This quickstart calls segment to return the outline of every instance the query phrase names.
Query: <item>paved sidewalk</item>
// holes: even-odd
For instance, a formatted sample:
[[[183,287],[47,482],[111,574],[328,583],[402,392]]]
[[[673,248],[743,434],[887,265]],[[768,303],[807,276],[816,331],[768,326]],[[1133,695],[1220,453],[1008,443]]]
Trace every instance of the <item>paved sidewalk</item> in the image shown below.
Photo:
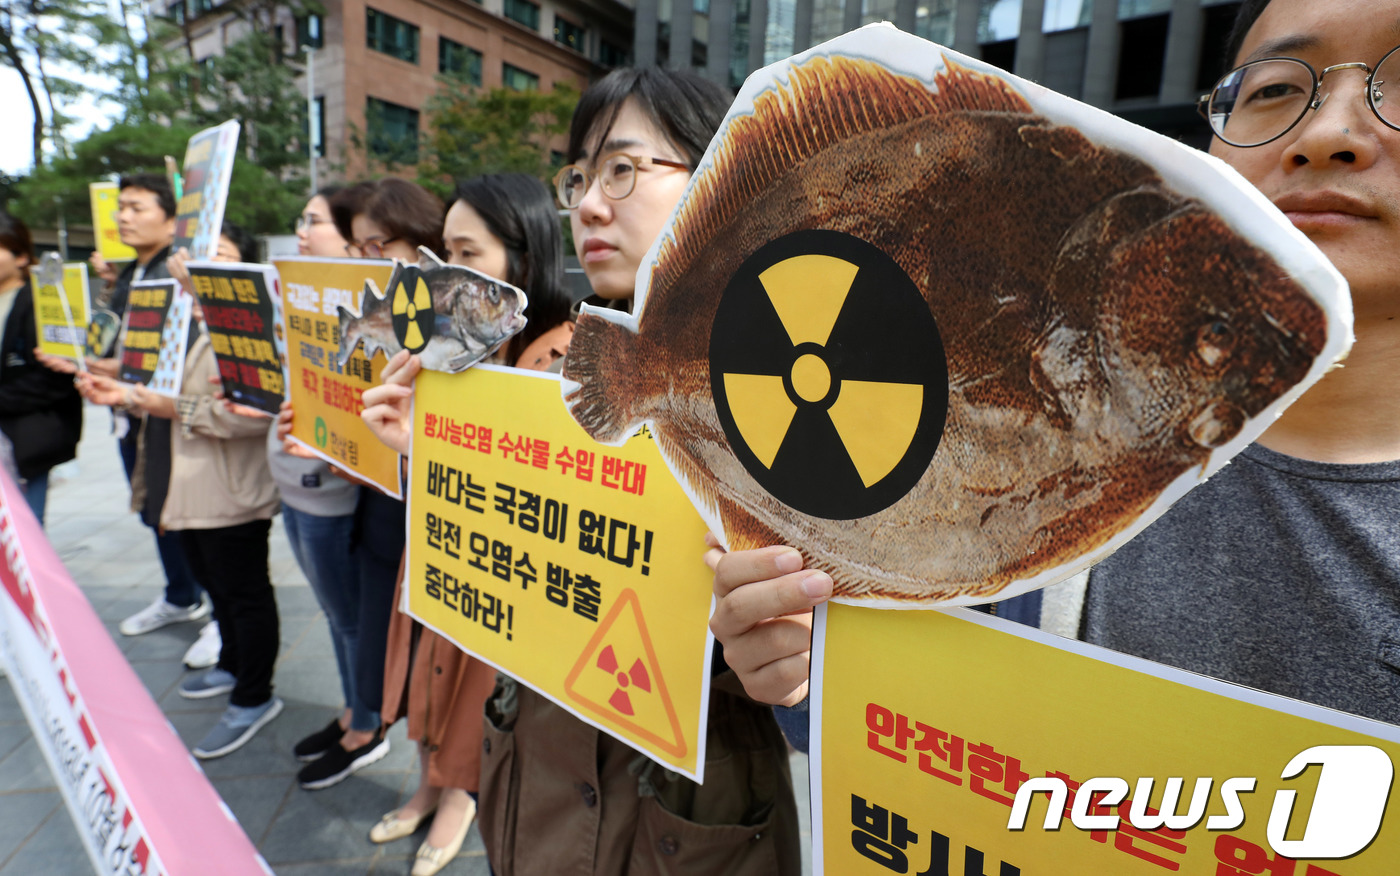
[[[414,747],[406,741],[404,721],[389,733],[393,748],[387,757],[336,786],[317,792],[302,791],[294,782],[299,765],[289,752],[299,738],[324,725],[340,706],[338,677],[325,621],[291,553],[279,518],[273,525],[269,560],[281,618],[281,647],[274,681],[287,709],[239,752],[202,764],[211,781],[278,876],[331,876],[407,874],[414,854],[426,831],[381,847],[367,841],[369,826],[410,796],[419,781]],[[127,508],[129,494],[105,411],[89,407],[77,464],[64,467],[50,486],[47,535],[134,669],[188,746],[195,744],[224,708],[225,700],[185,701],[175,691],[185,672],[179,661],[203,622],[176,625],[139,637],[122,637],[115,628],[120,620],[151,602],[164,583],[151,534]],[[84,876],[92,871],[65,806],[8,684],[0,684],[0,876]],[[441,872],[450,876],[485,876],[489,870],[475,824],[459,857]],[[798,755],[793,760],[805,841],[809,834],[806,757]]]

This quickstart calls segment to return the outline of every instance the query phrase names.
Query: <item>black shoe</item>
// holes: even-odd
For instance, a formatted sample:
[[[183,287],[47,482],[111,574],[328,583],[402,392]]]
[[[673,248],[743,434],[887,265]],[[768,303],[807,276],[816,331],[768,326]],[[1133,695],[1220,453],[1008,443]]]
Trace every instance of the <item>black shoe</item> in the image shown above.
[[[338,742],[319,759],[309,764],[298,773],[298,781],[303,789],[314,790],[326,788],[338,783],[356,771],[384,757],[389,751],[389,741],[383,737],[381,732],[377,731],[370,741],[353,751],[346,751]]]
[[[294,747],[293,752],[297,759],[302,762],[308,762],[313,761],[325,754],[340,741],[345,731],[341,728],[338,719],[330,722],[326,727],[311,734],[299,741]]]

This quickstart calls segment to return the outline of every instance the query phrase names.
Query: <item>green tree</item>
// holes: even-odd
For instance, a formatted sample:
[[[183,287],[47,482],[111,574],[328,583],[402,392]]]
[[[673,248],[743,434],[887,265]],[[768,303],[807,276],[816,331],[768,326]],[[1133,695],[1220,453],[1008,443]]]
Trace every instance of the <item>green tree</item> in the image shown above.
[[[187,28],[161,18],[140,19],[136,0],[120,0],[118,9],[92,25],[97,39],[112,47],[112,61],[104,69],[116,83],[113,98],[121,108],[121,119],[108,130],[96,132],[66,152],[52,156],[20,184],[16,207],[32,222],[55,223],[60,209],[71,224],[89,223],[88,182],[118,174],[146,171],[164,172],[164,156],[183,157],[188,139],[199,130],[233,118],[240,122],[240,143],[231,181],[226,217],[256,233],[284,232],[305,197],[304,157],[305,103],[296,87],[293,70],[285,63],[273,29],[276,9],[292,7],[295,12],[320,9],[318,5],[257,0],[240,5],[236,11],[249,25],[244,35],[201,66],[191,63]]]
[[[420,142],[417,182],[445,198],[453,188],[453,181],[492,172],[524,172],[549,183],[560,162],[550,146],[554,140],[568,130],[569,121],[578,99],[578,91],[561,82],[551,92],[519,91],[504,88],[476,89],[456,78],[441,76],[438,88],[424,107],[428,115],[427,130]]]
[[[72,120],[64,112],[71,103],[85,93],[86,87],[64,71],[92,70],[102,67],[97,49],[110,39],[111,32],[103,26],[108,20],[105,4],[91,0],[0,0],[0,65],[14,69],[24,85],[32,114],[31,143],[36,163],[41,159],[45,139],[61,155],[66,145],[65,130]]]

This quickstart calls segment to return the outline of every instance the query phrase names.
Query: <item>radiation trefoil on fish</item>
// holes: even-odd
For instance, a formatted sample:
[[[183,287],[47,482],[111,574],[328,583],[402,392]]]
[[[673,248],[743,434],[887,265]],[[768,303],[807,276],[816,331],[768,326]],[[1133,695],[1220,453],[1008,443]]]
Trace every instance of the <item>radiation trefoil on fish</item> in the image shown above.
[[[416,266],[397,261],[386,291],[382,294],[371,280],[366,280],[359,315],[339,306],[340,342],[338,361],[342,368],[362,342],[366,356],[371,358],[381,349],[390,357],[403,348],[419,356],[425,369],[457,373],[484,359],[525,326],[526,295],[522,290],[463,266],[445,264],[427,248],[419,248],[420,259]]]
[[[986,602],[1059,581],[1109,554],[1240,451],[1349,348],[1352,318],[1345,282],[1313,245],[1235,172],[1213,158],[887,25],[872,25],[751,75],[640,271],[633,314],[584,308],[565,364],[563,393],[575,419],[598,441],[617,444],[648,422],[664,457],[702,514],[731,550],[787,543],[833,577],[839,601],[889,607]]]

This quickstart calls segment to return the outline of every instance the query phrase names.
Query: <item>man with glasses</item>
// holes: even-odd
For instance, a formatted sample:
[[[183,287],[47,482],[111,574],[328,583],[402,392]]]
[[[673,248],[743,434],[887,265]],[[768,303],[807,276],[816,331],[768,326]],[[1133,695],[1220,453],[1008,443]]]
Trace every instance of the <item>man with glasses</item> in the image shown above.
[[[1201,102],[1216,137],[1210,149],[1253,183],[1332,260],[1351,285],[1357,342],[1348,360],[1290,407],[1259,441],[1091,573],[1082,629],[1087,640],[1138,656],[1391,723],[1400,723],[1400,471],[1400,48],[1400,0],[1245,0],[1230,43],[1233,68]]]

